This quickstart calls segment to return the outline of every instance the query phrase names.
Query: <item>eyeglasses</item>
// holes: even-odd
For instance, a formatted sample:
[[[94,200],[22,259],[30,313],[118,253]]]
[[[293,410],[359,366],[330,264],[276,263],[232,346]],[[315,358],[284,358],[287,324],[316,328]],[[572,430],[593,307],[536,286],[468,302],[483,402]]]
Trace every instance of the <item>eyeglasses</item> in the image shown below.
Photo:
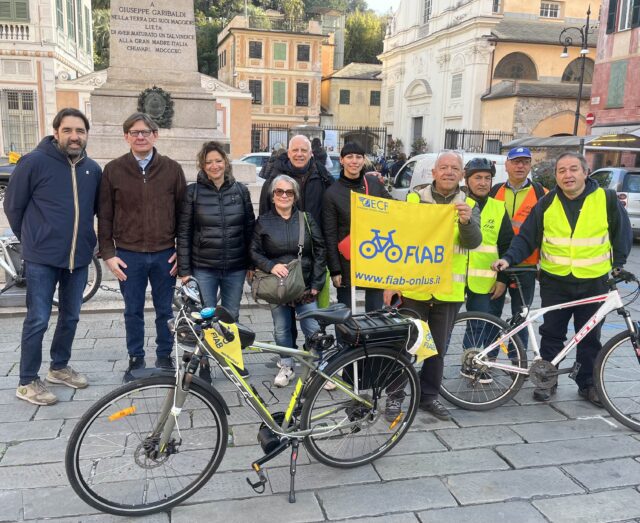
[[[288,198],[293,198],[295,194],[295,192],[294,191],[290,189],[286,190],[278,188],[274,190],[274,195],[281,197],[285,196]]]
[[[150,136],[154,131],[150,130],[128,130],[128,135],[135,138],[141,136],[146,138]]]

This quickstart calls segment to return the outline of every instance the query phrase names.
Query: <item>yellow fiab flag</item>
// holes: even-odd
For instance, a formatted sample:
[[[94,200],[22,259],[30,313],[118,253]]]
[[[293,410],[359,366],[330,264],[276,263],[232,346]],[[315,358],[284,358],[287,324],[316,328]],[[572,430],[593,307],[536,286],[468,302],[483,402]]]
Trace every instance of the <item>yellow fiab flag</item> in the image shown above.
[[[453,205],[422,204],[385,199],[351,192],[351,283],[356,286],[405,291],[409,290],[430,293],[449,293],[452,288],[452,270],[455,209]]]
[[[204,334],[205,340],[210,348],[221,354],[237,367],[244,370],[244,364],[242,354],[242,349],[237,325],[219,322],[225,327],[233,333],[234,337],[232,341],[228,341],[213,328],[205,329]]]

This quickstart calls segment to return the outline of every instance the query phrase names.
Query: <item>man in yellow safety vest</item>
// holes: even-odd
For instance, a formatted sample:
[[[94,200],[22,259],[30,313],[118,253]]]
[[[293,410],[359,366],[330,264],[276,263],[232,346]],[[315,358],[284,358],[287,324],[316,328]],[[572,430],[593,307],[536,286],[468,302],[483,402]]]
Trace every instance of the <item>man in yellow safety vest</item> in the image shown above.
[[[540,293],[542,308],[607,293],[606,280],[612,268],[623,268],[631,249],[632,237],[629,217],[613,191],[606,191],[598,186],[597,182],[587,176],[588,168],[584,156],[573,152],[565,152],[556,159],[555,174],[557,187],[537,203],[505,255],[493,265],[495,269],[502,270],[525,259],[536,249],[540,249]],[[546,313],[540,330],[541,340],[541,357],[550,362],[562,349],[566,338],[568,323],[573,315],[576,332],[583,326],[599,307],[599,302],[593,304],[559,309]],[[602,406],[593,383],[593,365],[600,347],[600,324],[583,338],[576,353],[577,373],[575,379],[579,389],[579,395],[597,406]],[[532,396],[539,401],[548,401],[556,391],[557,384],[550,388],[535,388]]]

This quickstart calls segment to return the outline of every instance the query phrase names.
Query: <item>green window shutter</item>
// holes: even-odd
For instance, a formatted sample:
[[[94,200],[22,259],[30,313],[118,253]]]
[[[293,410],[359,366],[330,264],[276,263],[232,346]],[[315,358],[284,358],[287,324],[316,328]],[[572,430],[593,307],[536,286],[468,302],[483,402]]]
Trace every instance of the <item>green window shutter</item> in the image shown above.
[[[606,107],[609,108],[623,107],[624,101],[625,84],[627,72],[627,60],[621,60],[623,61],[612,62],[611,65]]]
[[[90,13],[89,9],[86,5],[84,8],[85,16],[85,48],[87,53],[91,53],[91,32],[90,17]]]
[[[617,12],[618,0],[609,0],[609,10],[607,14],[606,34],[610,34],[615,32],[616,24],[616,16]]]
[[[82,15],[82,9],[81,0],[77,0],[76,11],[77,9],[77,16],[78,38],[78,45],[81,49],[84,44],[84,27]]]
[[[284,43],[274,43],[274,59],[277,60],[286,60],[286,44]]]
[[[0,0],[0,19],[9,20],[7,19],[12,19],[12,15],[11,2],[10,0]]]
[[[15,19],[23,21],[29,21],[29,17],[28,0],[14,0],[14,9]]]
[[[640,27],[640,0],[633,0],[632,14],[631,27]]]
[[[64,31],[64,11],[63,0],[56,0],[56,13],[57,27],[62,31]]]
[[[73,0],[67,0],[66,3],[67,27],[67,35],[72,41],[76,41],[75,27],[75,23],[74,4]]]
[[[285,81],[273,81],[273,88],[272,105],[285,105]]]

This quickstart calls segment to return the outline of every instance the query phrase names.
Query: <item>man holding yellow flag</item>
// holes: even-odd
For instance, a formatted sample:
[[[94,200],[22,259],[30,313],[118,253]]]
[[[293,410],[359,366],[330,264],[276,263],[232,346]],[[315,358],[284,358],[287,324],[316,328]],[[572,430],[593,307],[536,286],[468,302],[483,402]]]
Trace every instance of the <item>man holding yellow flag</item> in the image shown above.
[[[482,243],[479,207],[461,191],[459,184],[463,176],[463,159],[458,153],[451,151],[442,151],[438,157],[432,171],[433,183],[425,187],[419,187],[407,196],[407,201],[431,204],[454,204],[457,214],[457,221],[454,227],[453,283],[451,292],[430,294],[422,291],[407,291],[385,290],[384,295],[385,304],[390,305],[394,295],[402,295],[404,302],[403,306],[418,312],[420,319],[428,323],[439,355],[424,360],[420,376],[421,384],[421,393],[420,408],[445,421],[451,419],[449,412],[437,399],[443,375],[444,361],[447,345],[456,316],[464,299],[468,258],[466,250],[476,248]],[[430,227],[436,224],[422,224]]]

